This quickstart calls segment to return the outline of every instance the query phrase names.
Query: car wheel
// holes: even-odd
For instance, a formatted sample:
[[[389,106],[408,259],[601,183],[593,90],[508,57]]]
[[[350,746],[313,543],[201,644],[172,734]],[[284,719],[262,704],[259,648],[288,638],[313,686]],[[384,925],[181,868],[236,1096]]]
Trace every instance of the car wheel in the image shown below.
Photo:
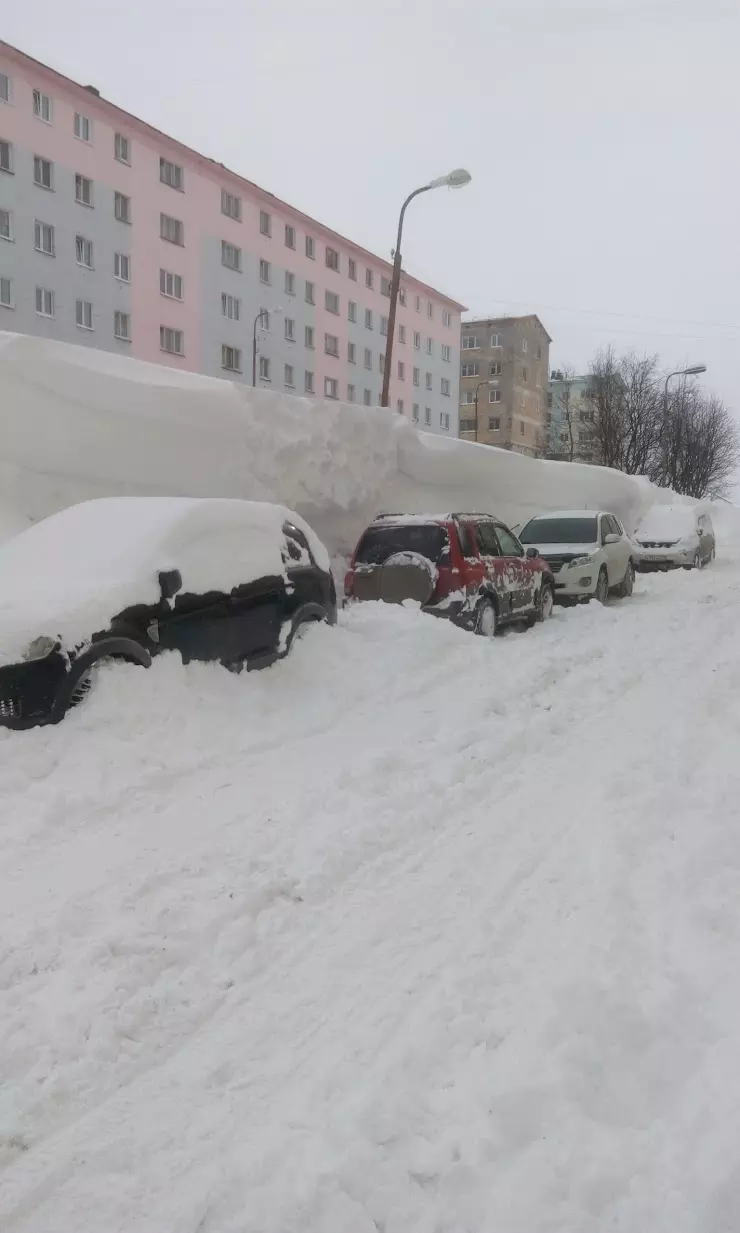
[[[609,592],[608,577],[606,569],[601,568],[598,578],[594,598],[603,605],[607,602]]]
[[[314,628],[321,623],[329,624],[327,614],[316,611],[302,617],[293,626],[287,640],[285,655],[290,654],[296,642],[303,640],[310,629]]]
[[[693,564],[693,568],[701,570],[704,566],[704,560],[701,554],[700,550],[696,553]]]
[[[545,582],[541,587],[535,602],[535,610],[532,616],[530,616],[527,622],[528,628],[532,628],[534,624],[543,622],[547,620],[552,616],[554,608],[554,595],[552,586]]]
[[[114,635],[93,644],[74,661],[64,678],[54,701],[51,714],[52,722],[59,722],[67,712],[84,700],[102,663],[114,661],[131,663],[148,669],[152,661],[149,651],[133,639]]]
[[[715,560],[716,554],[715,548],[713,545],[710,552],[709,561],[709,563],[711,563]]]
[[[496,635],[498,628],[498,621],[497,612],[495,606],[491,600],[485,599],[479,603],[476,615],[475,629],[475,633],[481,637],[492,638]]]
[[[634,564],[630,560],[623,580],[616,591],[617,595],[621,597],[630,597],[633,592],[635,577]]]

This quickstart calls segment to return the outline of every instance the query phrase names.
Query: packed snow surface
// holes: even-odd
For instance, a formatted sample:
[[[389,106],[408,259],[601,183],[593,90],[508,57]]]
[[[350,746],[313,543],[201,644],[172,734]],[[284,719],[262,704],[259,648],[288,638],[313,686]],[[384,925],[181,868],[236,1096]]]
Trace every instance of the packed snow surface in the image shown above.
[[[638,579],[633,599],[561,612],[532,631],[484,641],[409,609],[367,605],[344,612],[336,629],[317,628],[275,669],[241,676],[165,656],[149,670],[109,668],[85,702],[58,728],[0,735],[0,1168],[0,1227],[4,1233],[711,1233],[736,1233],[740,1208],[740,991],[740,641],[740,542],[734,529],[710,569]]]
[[[282,526],[286,520],[300,526],[308,538],[318,564],[329,569],[328,553],[312,531],[298,516],[280,506],[236,500],[151,497],[98,499],[74,505],[32,526],[0,546],[0,657],[17,654],[30,640],[39,636],[61,637],[72,644],[107,626],[113,616],[134,604],[155,604],[160,597],[158,571],[180,569],[184,592],[228,591],[265,576],[284,577]]]

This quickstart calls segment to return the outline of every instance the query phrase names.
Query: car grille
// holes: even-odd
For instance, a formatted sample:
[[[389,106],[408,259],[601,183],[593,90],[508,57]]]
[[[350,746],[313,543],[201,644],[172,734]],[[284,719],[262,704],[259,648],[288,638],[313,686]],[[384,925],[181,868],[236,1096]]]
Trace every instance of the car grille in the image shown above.
[[[548,562],[553,573],[559,572],[565,564],[569,563],[578,556],[585,555],[585,552],[580,554],[574,553],[570,553],[557,555],[541,554],[544,560]]]
[[[667,549],[675,547],[678,541],[639,541],[639,546],[650,549]]]

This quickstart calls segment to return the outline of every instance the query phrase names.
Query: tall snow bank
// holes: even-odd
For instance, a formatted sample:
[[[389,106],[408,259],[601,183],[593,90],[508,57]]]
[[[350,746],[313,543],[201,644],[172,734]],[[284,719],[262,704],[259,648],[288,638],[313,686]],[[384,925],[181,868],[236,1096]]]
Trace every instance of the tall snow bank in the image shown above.
[[[421,433],[395,413],[335,402],[318,402],[172,369],[102,352],[24,336],[0,333],[0,382],[3,432],[0,441],[0,498],[16,517],[35,520],[85,498],[133,494],[238,497],[276,502],[296,510],[313,525],[334,553],[348,553],[364,524],[380,510],[477,509],[494,512],[513,524],[542,509],[609,507],[632,529],[652,502],[672,499],[671,493],[653,488],[646,480],[595,467],[536,460],[504,451]]]

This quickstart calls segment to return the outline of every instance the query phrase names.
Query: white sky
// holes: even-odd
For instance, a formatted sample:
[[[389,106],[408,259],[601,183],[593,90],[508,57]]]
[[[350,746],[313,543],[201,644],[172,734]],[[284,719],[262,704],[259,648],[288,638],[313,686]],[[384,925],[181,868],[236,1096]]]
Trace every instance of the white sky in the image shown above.
[[[462,191],[432,193],[410,206],[403,249],[405,267],[484,315],[537,311],[554,340],[550,361],[584,368],[596,347],[607,342],[659,353],[666,366],[703,361],[710,368],[704,380],[740,413],[740,285],[738,141],[740,137],[740,0],[440,0],[203,0],[202,4],[163,0],[5,0],[1,37],[230,167],[378,253],[390,254],[400,203],[411,188],[457,165],[469,167],[474,181]]]

